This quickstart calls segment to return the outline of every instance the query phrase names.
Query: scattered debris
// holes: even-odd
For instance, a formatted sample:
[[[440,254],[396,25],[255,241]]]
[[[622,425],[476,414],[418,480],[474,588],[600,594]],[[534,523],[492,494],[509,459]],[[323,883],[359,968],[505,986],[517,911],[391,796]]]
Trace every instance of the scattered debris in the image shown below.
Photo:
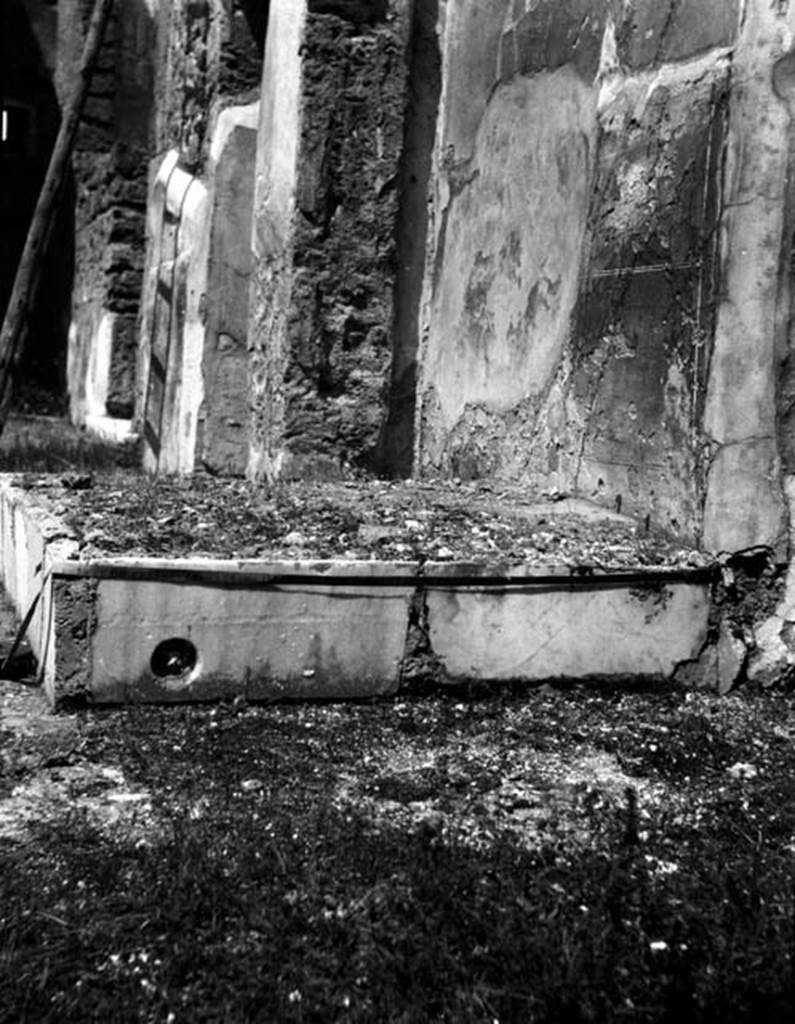
[[[451,485],[445,482],[361,480],[329,483],[294,482],[270,486],[198,474],[189,479],[155,478],[122,472],[92,475],[91,486],[81,489],[51,475],[18,474],[13,483],[26,490],[30,502],[63,519],[78,540],[81,558],[118,555],[186,557],[257,558],[448,560],[536,566],[567,565],[579,569],[685,565],[698,568],[711,564],[709,556],[682,546],[677,540],[586,500],[538,495],[513,485],[497,486],[494,482]]]

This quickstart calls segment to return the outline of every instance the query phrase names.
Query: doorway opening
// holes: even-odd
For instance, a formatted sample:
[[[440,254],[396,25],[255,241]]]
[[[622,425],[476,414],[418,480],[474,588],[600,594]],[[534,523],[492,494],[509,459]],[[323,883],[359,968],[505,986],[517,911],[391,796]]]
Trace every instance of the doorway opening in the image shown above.
[[[5,314],[28,231],[60,123],[60,111],[53,84],[52,71],[53,55],[44,53],[45,33],[35,33],[22,0],[4,0],[0,17],[0,222],[4,241],[0,251],[0,316]],[[66,362],[74,263],[74,186],[68,182],[41,261],[24,334],[23,347],[14,385],[15,407],[22,412],[60,414],[66,407]]]

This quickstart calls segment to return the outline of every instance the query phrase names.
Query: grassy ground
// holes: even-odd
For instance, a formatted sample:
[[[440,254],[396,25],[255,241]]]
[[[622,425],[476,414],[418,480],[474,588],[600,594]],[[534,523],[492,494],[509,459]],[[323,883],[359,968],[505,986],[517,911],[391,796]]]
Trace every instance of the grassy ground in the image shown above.
[[[120,467],[133,468],[140,458],[135,444],[118,445],[105,441],[71,425],[65,418],[16,412],[9,418],[0,437],[0,472],[65,473],[115,469]]]
[[[20,711],[34,695],[13,690],[5,717],[0,806],[0,1017],[5,1021],[402,1021],[790,1021],[793,1017],[795,833],[795,714],[788,694],[723,697],[545,688],[463,699],[461,695],[354,705],[138,708],[35,722]]]

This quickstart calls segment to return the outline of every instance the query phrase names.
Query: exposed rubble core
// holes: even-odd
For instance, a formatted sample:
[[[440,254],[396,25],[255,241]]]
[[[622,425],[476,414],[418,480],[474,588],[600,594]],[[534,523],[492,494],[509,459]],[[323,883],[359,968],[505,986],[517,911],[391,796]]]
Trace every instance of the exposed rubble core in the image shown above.
[[[119,473],[90,477],[25,474],[13,478],[35,505],[46,507],[67,526],[82,558],[114,555],[245,558],[434,559],[505,566],[566,567],[586,573],[600,570],[682,566],[705,568],[712,564],[711,556],[680,544],[675,538],[590,502],[569,497],[530,493],[524,488],[476,483],[452,485],[443,481],[406,482],[400,481],[294,482],[261,487],[242,480],[197,475],[187,481],[159,478],[142,481],[134,473]]]
[[[420,344],[420,316],[429,224],[428,194],[431,180],[434,144],[442,83],[441,56],[436,28],[439,17],[439,0],[416,0],[409,51],[410,67],[402,153],[397,185],[399,205],[395,237],[395,271],[391,379],[387,418],[382,428],[377,463],[378,471],[389,476],[411,477],[414,455],[418,348]]]
[[[151,0],[132,0],[114,5],[99,61],[90,78],[90,91],[73,160],[76,189],[75,261],[77,267],[69,348],[68,384],[71,415],[75,421],[118,436],[136,415],[136,391],[140,386],[139,338],[145,265],[146,218],[151,171],[172,147],[177,147],[181,166],[190,173],[203,173],[209,162],[210,135],[223,106],[242,97],[249,102],[257,99],[261,74],[261,42],[254,39],[243,3],[217,0],[172,4]],[[58,6],[55,82],[61,104],[69,99],[71,81],[78,68],[90,6],[80,0],[64,0]],[[262,34],[261,18],[252,20]]]
[[[296,95],[292,104],[273,113],[285,121],[272,131],[294,133],[292,158],[276,161],[265,152],[259,172],[255,213],[258,257],[253,296],[254,432],[251,465],[255,474],[338,477],[345,465],[373,467],[387,409],[390,367],[398,182],[404,133],[409,5],[401,0],[386,5],[309,4],[303,24],[274,40],[266,58],[266,90],[279,90],[286,66]],[[281,206],[276,177],[285,189],[288,206]],[[270,124],[266,113],[261,132],[267,137]]]
[[[135,3],[115,6],[92,80],[73,159],[76,194],[75,219],[75,285],[68,365],[70,407],[73,418],[82,423],[94,417],[129,420],[133,414],[138,315],[143,269],[143,247],[155,71],[155,30],[147,3]],[[55,80],[61,104],[67,103],[80,60],[90,7],[81,0],[62,0],[58,7],[58,42]]]
[[[55,584],[56,593],[53,601],[56,612],[55,630],[60,638],[56,658],[57,665],[56,670],[64,693],[73,704],[86,699],[85,683],[90,654],[90,634],[93,627],[92,616],[96,587],[93,581],[79,580],[75,581],[60,581]]]

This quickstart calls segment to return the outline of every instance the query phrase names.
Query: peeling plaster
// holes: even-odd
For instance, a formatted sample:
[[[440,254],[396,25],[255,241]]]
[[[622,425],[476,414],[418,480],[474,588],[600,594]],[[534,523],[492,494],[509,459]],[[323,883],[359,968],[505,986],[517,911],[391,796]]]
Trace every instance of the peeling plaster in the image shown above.
[[[561,355],[576,294],[595,135],[595,94],[568,68],[499,86],[491,98],[479,130],[467,177],[456,192],[452,169],[441,186],[440,205],[446,228],[435,244],[442,271],[431,300],[429,338],[424,354],[421,388],[434,381],[444,422],[450,428],[467,405],[476,401],[493,410],[504,411],[547,388]]]
[[[579,491],[611,505],[623,501],[627,511],[652,518],[692,542],[700,527],[700,468],[703,446],[699,426],[711,340],[715,269],[715,223],[719,208],[722,137],[732,49],[724,44],[671,64],[624,71],[628,9],[605,18],[592,82],[573,63],[505,80],[502,52],[496,68],[504,79],[491,89],[475,135],[468,137],[472,108],[459,118],[459,98],[444,93],[432,218],[434,233],[426,292],[424,341],[420,356],[416,461],[420,473],[519,477],[534,486]],[[461,35],[451,29],[444,60],[466,60]],[[486,32],[474,45],[482,61],[490,38]]]
[[[721,223],[722,297],[718,310],[704,417],[704,430],[716,447],[709,470],[704,511],[703,544],[707,549],[730,551],[764,545],[781,552],[787,511],[782,497],[777,432],[777,357],[782,241],[785,219],[784,195],[790,162],[791,114],[776,92],[773,77],[774,64],[790,49],[795,12],[756,2],[742,12],[742,33],[735,50],[725,180],[725,204]]]

